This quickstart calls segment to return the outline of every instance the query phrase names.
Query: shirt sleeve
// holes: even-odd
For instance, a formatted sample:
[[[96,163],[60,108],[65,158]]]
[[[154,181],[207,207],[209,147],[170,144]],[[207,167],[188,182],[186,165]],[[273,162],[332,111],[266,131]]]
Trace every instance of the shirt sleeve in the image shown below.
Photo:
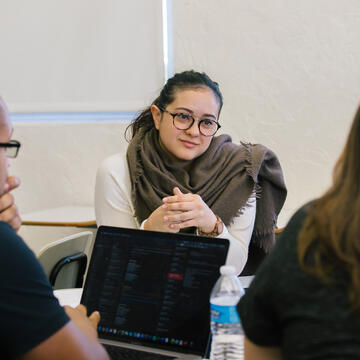
[[[249,199],[247,204],[240,215],[234,218],[232,224],[227,227],[224,225],[222,233],[217,237],[229,239],[230,245],[226,264],[234,266],[238,274],[241,273],[247,261],[249,244],[251,239],[255,221],[256,213],[256,197],[254,192]]]
[[[131,183],[125,154],[115,154],[104,160],[97,172],[95,190],[95,210],[97,225],[104,225],[131,228],[138,228],[140,227],[137,221],[131,199]]]
[[[47,339],[64,326],[69,320],[63,308],[59,305],[58,300],[54,297],[52,288],[40,264],[34,254],[8,224],[0,222],[0,301],[0,316],[1,320],[0,333],[2,344],[5,344],[5,352],[9,354],[9,358],[21,356]]]

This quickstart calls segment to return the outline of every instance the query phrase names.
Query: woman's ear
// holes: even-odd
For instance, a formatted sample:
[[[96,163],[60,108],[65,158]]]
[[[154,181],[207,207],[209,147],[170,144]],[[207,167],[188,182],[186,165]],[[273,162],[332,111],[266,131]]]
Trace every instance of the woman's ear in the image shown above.
[[[151,105],[150,109],[153,117],[154,125],[157,130],[159,130],[161,118],[161,114],[162,114],[161,110],[155,105]]]

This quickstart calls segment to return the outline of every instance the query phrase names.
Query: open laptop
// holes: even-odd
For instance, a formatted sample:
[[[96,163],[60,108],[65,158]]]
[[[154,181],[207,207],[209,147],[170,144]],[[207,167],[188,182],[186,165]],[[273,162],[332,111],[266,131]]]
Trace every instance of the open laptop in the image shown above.
[[[101,315],[98,331],[100,342],[104,344],[113,359],[125,359],[122,348],[136,349],[139,354],[139,359],[201,359],[206,356],[209,344],[209,299],[211,290],[219,275],[219,267],[225,263],[230,241],[223,239],[183,234],[175,234],[104,226],[100,226],[97,233],[81,301],[90,311],[98,310]]]

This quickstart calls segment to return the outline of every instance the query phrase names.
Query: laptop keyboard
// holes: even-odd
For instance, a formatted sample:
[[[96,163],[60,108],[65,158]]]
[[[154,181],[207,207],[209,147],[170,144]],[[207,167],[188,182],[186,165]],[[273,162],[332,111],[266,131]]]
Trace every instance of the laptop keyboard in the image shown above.
[[[112,360],[171,360],[176,359],[176,358],[158,354],[150,353],[138,350],[131,349],[114,346],[106,344],[103,344],[109,355]]]

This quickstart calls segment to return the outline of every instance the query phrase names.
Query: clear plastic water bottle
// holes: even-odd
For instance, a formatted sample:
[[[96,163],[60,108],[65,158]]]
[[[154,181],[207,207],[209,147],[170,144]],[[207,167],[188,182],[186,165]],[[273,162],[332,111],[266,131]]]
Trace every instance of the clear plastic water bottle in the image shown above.
[[[243,288],[240,281],[236,275],[234,266],[221,266],[220,271],[221,275],[214,286],[210,296],[210,305],[211,315],[210,313],[212,340],[210,356],[210,360],[239,360],[244,358],[244,340],[243,331],[238,313],[236,307],[237,304],[244,292]]]

